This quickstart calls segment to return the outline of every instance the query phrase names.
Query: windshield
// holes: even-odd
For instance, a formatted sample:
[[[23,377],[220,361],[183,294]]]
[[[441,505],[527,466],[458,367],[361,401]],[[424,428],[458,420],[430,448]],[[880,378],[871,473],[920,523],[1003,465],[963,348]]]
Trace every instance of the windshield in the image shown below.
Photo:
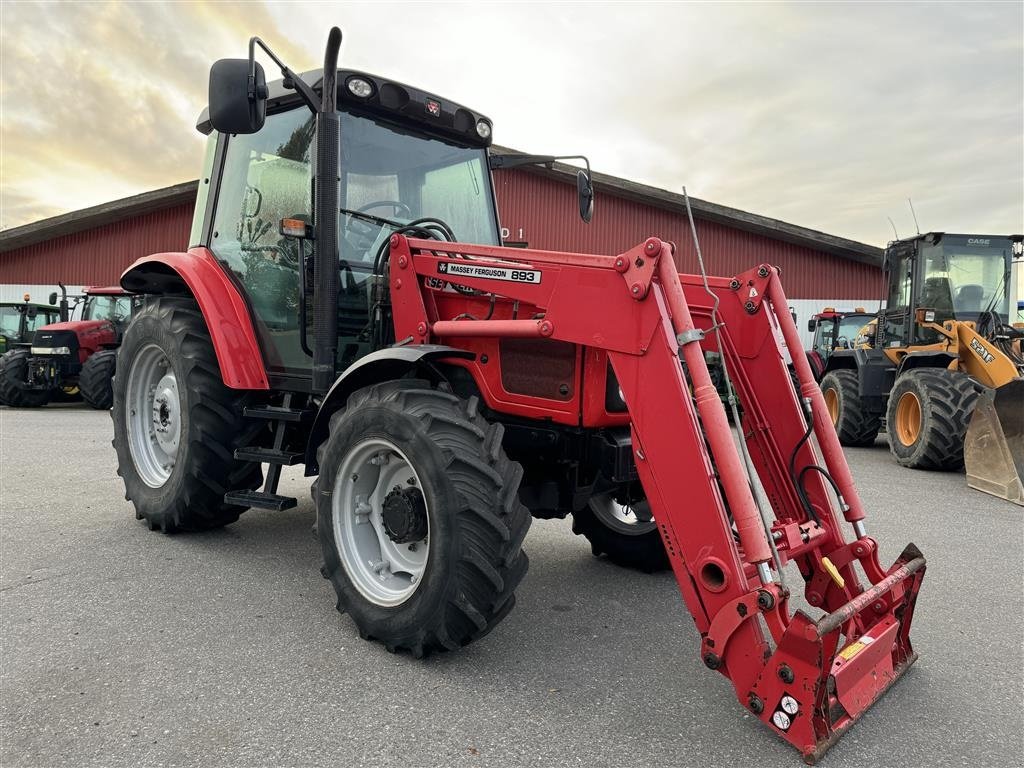
[[[100,295],[88,297],[82,316],[82,320],[107,320],[118,324],[131,316],[131,301],[129,296],[109,296]]]
[[[1010,238],[952,236],[944,236],[938,244],[922,247],[922,288],[919,306],[937,311],[941,320],[951,318],[973,320],[982,312],[990,309],[998,313],[1005,321],[1009,307],[1009,297],[1006,291],[1012,247]]]
[[[20,317],[20,313],[16,307],[8,306],[0,306],[0,333],[6,336],[15,336],[19,333]]]
[[[837,343],[841,345],[844,339],[850,347],[854,346],[862,328],[869,323],[874,316],[863,314],[845,315],[840,321],[839,326]]]
[[[498,245],[496,223],[487,172],[486,158],[483,149],[462,147],[438,139],[424,137],[370,118],[343,113],[341,123],[342,149],[341,153],[342,183],[340,190],[340,207],[351,212],[364,212],[397,224],[404,224],[425,217],[439,219],[447,224],[460,242]],[[378,246],[395,226],[368,220],[343,212],[341,221],[342,259],[370,263],[376,255],[374,245]]]

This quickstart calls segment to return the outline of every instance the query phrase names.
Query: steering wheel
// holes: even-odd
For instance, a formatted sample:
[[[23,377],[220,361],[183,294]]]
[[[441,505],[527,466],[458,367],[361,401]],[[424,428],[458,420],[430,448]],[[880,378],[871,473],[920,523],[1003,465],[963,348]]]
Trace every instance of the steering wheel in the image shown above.
[[[376,241],[383,227],[383,224],[377,224],[351,215],[345,228],[344,239],[354,251],[365,254],[356,260],[364,260]],[[384,208],[389,207],[394,210],[394,214],[412,218],[412,212],[409,206],[401,201],[393,200],[378,200],[363,205],[355,210],[359,213],[367,213],[377,208]]]
[[[389,207],[393,209],[393,213],[397,215],[403,215],[412,218],[412,212],[409,206],[401,201],[391,200],[381,200],[368,203],[358,208],[357,212],[368,212],[377,208],[384,207]]]

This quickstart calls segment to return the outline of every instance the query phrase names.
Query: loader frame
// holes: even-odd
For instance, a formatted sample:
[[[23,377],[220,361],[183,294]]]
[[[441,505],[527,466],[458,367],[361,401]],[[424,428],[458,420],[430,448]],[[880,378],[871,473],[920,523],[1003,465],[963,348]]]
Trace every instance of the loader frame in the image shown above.
[[[396,337],[401,345],[446,344],[456,348],[470,338],[535,338],[570,342],[606,351],[625,397],[631,422],[633,456],[681,592],[702,637],[701,657],[706,665],[729,678],[741,703],[813,762],[915,661],[908,630],[926,561],[912,544],[888,570],[879,563],[876,542],[866,534],[863,510],[823,400],[806,360],[798,355],[794,363],[800,391],[796,392],[775,335],[777,328],[790,346],[800,343],[776,269],[765,263],[730,280],[676,274],[671,245],[654,238],[617,257],[534,251],[419,240],[396,235],[391,240],[390,284]],[[705,362],[704,352],[721,352],[743,407],[742,432],[775,520],[763,519]],[[491,319],[449,319],[439,308],[438,280],[497,296]],[[790,593],[779,580],[779,568],[794,559],[805,582],[805,599],[827,613],[816,621],[802,611],[789,611]],[[519,302],[539,309],[528,319],[514,315]],[[871,584],[862,586],[852,564],[859,563]],[[852,525],[853,539],[845,541],[842,522]],[[473,367],[483,363],[459,358],[451,363]]]

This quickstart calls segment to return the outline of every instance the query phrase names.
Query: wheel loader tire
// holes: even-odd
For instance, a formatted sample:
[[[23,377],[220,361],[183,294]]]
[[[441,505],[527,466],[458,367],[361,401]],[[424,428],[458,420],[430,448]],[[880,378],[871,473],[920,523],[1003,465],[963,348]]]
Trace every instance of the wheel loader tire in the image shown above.
[[[152,300],[126,330],[119,352],[120,364],[113,380],[113,402],[114,446],[118,459],[118,474],[124,479],[126,498],[134,503],[137,518],[147,521],[150,529],[168,533],[216,528],[236,521],[245,508],[224,503],[224,493],[230,490],[251,490],[259,486],[263,475],[259,464],[234,459],[234,448],[257,443],[260,426],[246,421],[242,412],[252,395],[225,387],[203,316],[193,299],[162,297]]]
[[[86,360],[79,375],[79,387],[82,399],[91,407],[98,410],[106,410],[111,408],[113,401],[112,381],[115,373],[117,356],[117,350],[102,350],[95,353]]]
[[[29,388],[26,383],[27,379],[30,351],[26,349],[15,349],[7,352],[0,359],[0,402],[15,408],[34,408],[43,406],[50,401],[52,394],[50,390]]]
[[[859,395],[858,378],[856,371],[848,369],[838,369],[829,372],[821,380],[820,387],[840,442],[843,446],[854,447],[864,447],[873,445],[881,427],[881,415],[867,412]]]
[[[523,468],[508,459],[502,447],[503,427],[479,416],[477,398],[461,399],[422,380],[403,379],[367,387],[350,395],[345,409],[331,416],[329,438],[318,448],[319,477],[313,490],[317,508],[317,533],[323,556],[322,574],[335,587],[338,611],[349,613],[363,639],[381,641],[390,652],[407,651],[418,658],[435,651],[454,650],[487,634],[515,606],[514,590],[527,571],[528,558],[521,548],[532,518],[517,496]]]
[[[980,386],[965,374],[944,369],[911,369],[899,376],[890,392],[887,411],[887,431],[890,450],[901,465],[918,469],[952,471],[962,469],[964,462],[964,441],[968,425],[980,391]]]
[[[617,503],[612,494],[602,494],[591,499],[587,506],[573,513],[572,533],[583,536],[589,541],[594,557],[606,555],[610,561],[618,565],[648,573],[652,573],[669,569],[670,563],[661,536],[653,520],[638,520],[628,506]]]

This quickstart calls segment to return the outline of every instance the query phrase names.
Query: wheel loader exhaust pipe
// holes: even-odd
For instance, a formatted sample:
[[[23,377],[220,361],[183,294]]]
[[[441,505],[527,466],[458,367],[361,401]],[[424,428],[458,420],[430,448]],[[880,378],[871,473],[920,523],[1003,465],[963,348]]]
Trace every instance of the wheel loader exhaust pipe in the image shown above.
[[[1016,379],[996,389],[987,389],[978,399],[965,437],[964,458],[968,486],[1024,506],[1024,379]]]

